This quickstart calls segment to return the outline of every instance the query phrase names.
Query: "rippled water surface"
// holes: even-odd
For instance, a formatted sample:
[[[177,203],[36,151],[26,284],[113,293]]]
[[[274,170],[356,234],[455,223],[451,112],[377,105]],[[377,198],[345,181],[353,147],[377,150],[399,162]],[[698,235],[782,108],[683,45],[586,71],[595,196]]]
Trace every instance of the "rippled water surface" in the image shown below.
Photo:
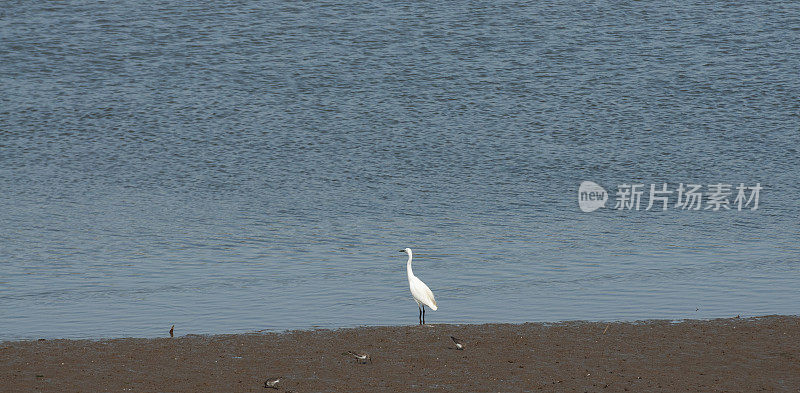
[[[798,313],[800,250],[798,199],[800,179],[800,2],[717,2],[447,2],[215,2],[179,7],[171,2],[16,2],[0,8],[0,338],[162,336],[174,323],[178,334],[417,323],[417,309],[408,291],[402,247],[415,249],[415,273],[433,289],[441,308],[426,317],[434,323],[705,318]],[[644,211],[651,183],[762,185],[758,210],[682,210]],[[606,208],[587,214],[578,209],[577,189],[582,180],[593,180],[612,193]],[[643,183],[646,189],[641,210],[612,210],[618,184]]]

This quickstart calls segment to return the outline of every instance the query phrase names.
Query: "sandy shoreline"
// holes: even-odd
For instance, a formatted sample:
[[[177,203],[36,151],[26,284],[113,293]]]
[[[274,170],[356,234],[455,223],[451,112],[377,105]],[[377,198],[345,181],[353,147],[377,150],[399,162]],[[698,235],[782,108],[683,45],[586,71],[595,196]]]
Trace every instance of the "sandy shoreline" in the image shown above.
[[[619,323],[587,322],[377,327],[273,333],[142,339],[17,341],[0,343],[0,391],[115,392],[254,392],[277,391],[309,392],[440,391],[450,392],[473,391],[700,391],[743,391],[800,391],[800,318],[795,316],[770,316],[744,319],[722,319],[707,321]],[[361,364],[343,353],[349,350],[370,353],[373,363]],[[264,389],[266,378],[281,376],[280,390]],[[466,341],[466,350],[456,350],[449,337],[453,335]]]

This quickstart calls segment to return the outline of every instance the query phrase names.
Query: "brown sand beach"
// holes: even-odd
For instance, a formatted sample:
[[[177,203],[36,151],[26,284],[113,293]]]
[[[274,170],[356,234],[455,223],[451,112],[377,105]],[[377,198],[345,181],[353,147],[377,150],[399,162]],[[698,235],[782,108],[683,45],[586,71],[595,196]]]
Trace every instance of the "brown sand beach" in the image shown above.
[[[176,337],[170,339],[167,325],[164,338],[150,339],[129,338],[102,340],[41,340],[0,343],[0,392],[230,392],[411,392],[415,391],[468,392],[574,391],[579,392],[717,392],[800,391],[800,318],[793,316],[769,316],[756,318],[682,322],[650,321],[635,323],[586,322],[378,327],[211,336],[180,335],[180,326],[175,327]],[[360,361],[346,352],[368,353],[372,361]],[[281,377],[276,389],[264,387],[266,379]],[[466,348],[457,351],[451,335],[460,339]]]

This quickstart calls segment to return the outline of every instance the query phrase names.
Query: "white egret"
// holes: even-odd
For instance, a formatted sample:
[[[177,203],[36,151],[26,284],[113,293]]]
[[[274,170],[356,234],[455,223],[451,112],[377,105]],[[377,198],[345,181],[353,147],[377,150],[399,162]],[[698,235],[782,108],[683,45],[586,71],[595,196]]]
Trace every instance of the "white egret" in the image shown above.
[[[438,308],[436,301],[432,292],[426,284],[414,275],[411,267],[412,259],[412,251],[409,247],[403,250],[399,250],[399,252],[404,252],[408,254],[407,271],[408,279],[411,293],[419,308],[420,309],[419,320],[420,325],[424,324],[424,317],[425,311],[424,306],[427,306],[436,312]]]

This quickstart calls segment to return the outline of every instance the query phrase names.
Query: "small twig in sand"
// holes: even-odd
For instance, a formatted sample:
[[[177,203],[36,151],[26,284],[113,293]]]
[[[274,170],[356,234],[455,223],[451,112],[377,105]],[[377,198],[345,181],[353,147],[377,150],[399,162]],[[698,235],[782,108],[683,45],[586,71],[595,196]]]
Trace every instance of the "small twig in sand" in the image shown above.
[[[607,324],[606,328],[604,329],[603,334],[604,335],[608,329],[610,325],[611,324]]]

